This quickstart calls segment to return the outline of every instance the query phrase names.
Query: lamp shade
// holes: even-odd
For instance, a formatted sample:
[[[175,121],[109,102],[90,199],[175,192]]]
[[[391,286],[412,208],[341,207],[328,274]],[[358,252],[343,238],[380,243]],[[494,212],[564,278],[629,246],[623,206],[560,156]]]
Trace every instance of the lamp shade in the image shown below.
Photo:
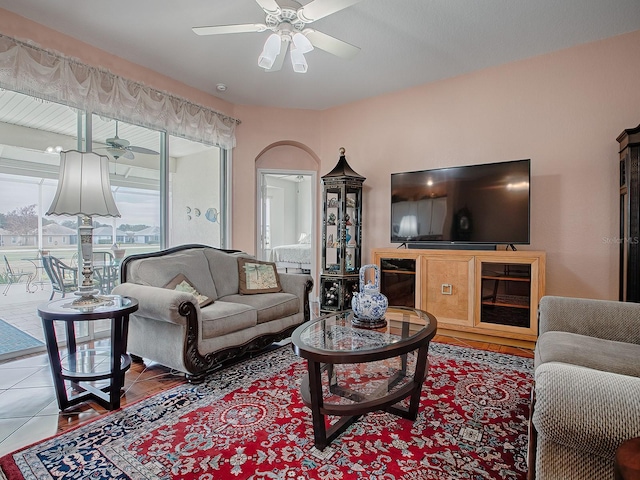
[[[51,215],[75,215],[120,217],[111,189],[109,180],[108,157],[91,152],[82,152],[71,150],[61,152],[59,180],[56,192],[53,201],[46,214]]]

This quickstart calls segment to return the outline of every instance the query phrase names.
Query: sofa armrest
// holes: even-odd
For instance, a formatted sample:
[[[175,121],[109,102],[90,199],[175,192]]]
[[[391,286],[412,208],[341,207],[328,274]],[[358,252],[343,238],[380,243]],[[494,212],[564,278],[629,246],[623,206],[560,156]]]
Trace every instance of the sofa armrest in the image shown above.
[[[280,283],[284,292],[294,294],[299,298],[304,311],[305,322],[310,319],[309,299],[309,295],[313,286],[313,280],[311,276],[306,274],[298,274],[278,273]]]
[[[185,309],[185,304],[189,304],[193,305],[198,316],[200,315],[200,309],[195,297],[191,294],[186,292],[181,292],[163,288],[130,283],[124,283],[114,287],[112,294],[132,297],[138,300],[139,307],[135,314],[137,316],[149,318],[182,325],[186,324],[184,315]]]
[[[549,331],[563,331],[615,341],[640,344],[640,304],[625,302],[551,296],[546,296],[541,299],[539,306],[539,335]]]
[[[532,421],[539,435],[559,444],[605,458],[613,460],[616,449],[623,441],[640,435],[640,378],[622,375],[556,362],[549,362],[539,366],[535,373],[535,402]]]

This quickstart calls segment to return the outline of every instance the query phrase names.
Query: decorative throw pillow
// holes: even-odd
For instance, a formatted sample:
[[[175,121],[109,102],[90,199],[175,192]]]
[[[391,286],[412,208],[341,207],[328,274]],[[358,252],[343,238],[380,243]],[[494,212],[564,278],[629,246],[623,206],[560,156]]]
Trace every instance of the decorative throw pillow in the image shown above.
[[[196,297],[198,303],[201,308],[210,304],[214,303],[214,301],[208,297],[199,293],[197,290],[183,274],[179,274],[170,281],[164,288],[165,288],[177,291],[190,293]]]
[[[275,263],[245,258],[238,258],[239,278],[239,294],[245,294],[272,293],[282,291]]]

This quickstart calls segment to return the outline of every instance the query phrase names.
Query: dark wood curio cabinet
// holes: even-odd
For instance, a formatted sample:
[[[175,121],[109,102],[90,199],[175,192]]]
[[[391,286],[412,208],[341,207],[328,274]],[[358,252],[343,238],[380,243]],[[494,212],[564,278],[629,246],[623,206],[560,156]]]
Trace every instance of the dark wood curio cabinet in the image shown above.
[[[640,303],[640,125],[636,128],[624,130],[618,137],[620,152],[619,160],[620,174],[619,180],[620,186],[619,200],[620,204],[620,218],[619,237],[610,240],[619,243],[620,252],[619,257],[619,300]]]
[[[341,148],[339,162],[331,171],[322,177],[323,188],[322,247],[322,272],[320,276],[320,311],[327,312],[350,309],[352,294],[359,289],[358,275],[361,264],[362,226],[362,189],[365,178],[354,171],[347,162],[344,148]]]

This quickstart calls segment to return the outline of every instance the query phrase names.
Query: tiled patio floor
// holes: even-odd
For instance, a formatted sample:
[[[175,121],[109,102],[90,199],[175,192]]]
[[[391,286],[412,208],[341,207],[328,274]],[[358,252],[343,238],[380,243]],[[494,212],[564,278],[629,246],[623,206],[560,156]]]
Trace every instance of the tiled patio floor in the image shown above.
[[[42,303],[48,301],[51,294],[51,287],[48,285],[44,285],[42,291],[39,287],[35,293],[26,293],[24,284],[13,284],[6,295],[0,295],[0,317],[10,324],[16,327],[43,342],[44,338],[40,319],[37,313],[37,306]]]
[[[0,353],[0,362],[8,360],[13,357],[28,354],[32,354],[46,351],[44,344],[44,334],[41,321],[38,315],[37,310],[38,305],[48,302],[51,294],[51,287],[46,285],[31,294],[27,292],[24,284],[13,284],[6,295],[0,295],[0,318],[43,343],[42,347],[37,347],[19,352],[13,352],[4,354]],[[57,337],[59,341],[65,339],[65,333],[63,325],[56,326]],[[60,298],[60,294],[55,294],[54,299]]]

